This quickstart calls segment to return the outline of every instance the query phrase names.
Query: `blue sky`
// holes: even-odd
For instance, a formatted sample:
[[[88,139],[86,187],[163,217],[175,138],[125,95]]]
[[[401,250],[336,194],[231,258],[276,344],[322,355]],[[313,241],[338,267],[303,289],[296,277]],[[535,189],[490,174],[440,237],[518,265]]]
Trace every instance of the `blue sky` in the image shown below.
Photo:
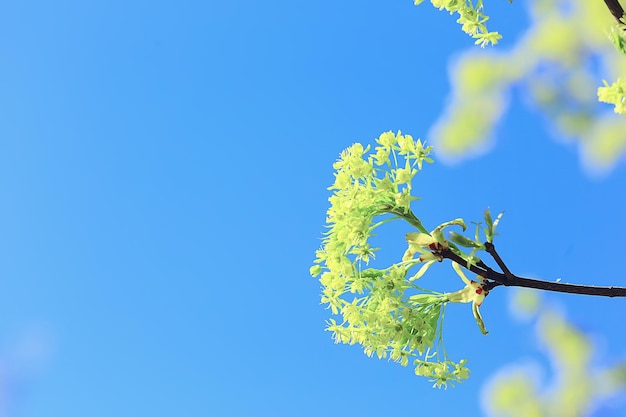
[[[480,414],[479,398],[484,381],[503,365],[538,355],[531,325],[516,322],[508,313],[509,289],[495,290],[482,309],[490,336],[481,336],[467,306],[451,306],[446,317],[446,346],[451,357],[468,357],[473,376],[458,388],[440,391],[397,364],[367,358],[357,347],[335,346],[323,328],[329,313],[319,305],[319,284],[307,274],[322,234],[333,162],[342,149],[357,141],[369,142],[386,130],[399,130],[424,138],[446,102],[448,59],[473,44],[449,15],[424,4],[416,9],[411,1],[271,2],[111,1],[4,2],[0,16],[0,95],[0,411],[2,416],[287,416]],[[626,285],[621,263],[621,236],[626,229],[623,162],[604,178],[591,178],[583,171],[576,147],[550,140],[539,117],[514,98],[512,107],[497,133],[499,141],[487,155],[452,166],[436,163],[418,175],[416,212],[430,226],[458,216],[477,221],[487,206],[505,211],[498,248],[514,273],[589,284]],[[624,301],[551,294],[550,301],[599,340],[598,365],[626,358],[624,333],[619,331]],[[488,5],[499,22],[492,27],[513,40],[523,24],[522,4],[502,4]],[[442,266],[429,279],[434,290],[456,290],[461,281]],[[404,227],[393,226],[384,238],[391,257],[403,248]]]

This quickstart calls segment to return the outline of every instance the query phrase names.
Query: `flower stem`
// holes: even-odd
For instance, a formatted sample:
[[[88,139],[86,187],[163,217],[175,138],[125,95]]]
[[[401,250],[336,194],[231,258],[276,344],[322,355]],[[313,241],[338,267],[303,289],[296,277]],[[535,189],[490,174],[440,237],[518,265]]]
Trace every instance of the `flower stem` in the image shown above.
[[[407,213],[396,210],[391,209],[393,210],[389,211],[389,212],[403,219],[423,233],[430,234],[428,231],[423,225],[419,219],[414,214],[410,209]]]

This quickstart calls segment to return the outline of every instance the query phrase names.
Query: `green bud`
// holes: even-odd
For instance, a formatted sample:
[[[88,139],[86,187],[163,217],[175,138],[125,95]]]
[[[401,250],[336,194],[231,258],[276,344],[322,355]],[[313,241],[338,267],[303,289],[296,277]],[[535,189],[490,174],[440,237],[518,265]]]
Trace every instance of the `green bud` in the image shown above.
[[[450,232],[449,235],[449,239],[453,242],[461,246],[471,248],[476,248],[483,249],[484,247],[482,244],[472,240],[466,237],[455,232]]]
[[[315,265],[310,268],[310,273],[312,277],[317,277],[322,271],[322,266],[318,265]]]

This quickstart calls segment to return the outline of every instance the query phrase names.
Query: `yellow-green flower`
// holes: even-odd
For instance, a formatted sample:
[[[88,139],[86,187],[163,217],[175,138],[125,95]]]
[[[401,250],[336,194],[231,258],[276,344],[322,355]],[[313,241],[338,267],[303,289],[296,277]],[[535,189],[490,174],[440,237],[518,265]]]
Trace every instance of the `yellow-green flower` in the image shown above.
[[[472,309],[474,317],[482,333],[486,335],[488,332],[485,327],[484,322],[480,313],[479,308],[487,295],[488,295],[488,291],[484,289],[482,277],[477,276],[478,281],[469,280],[465,275],[462,269],[457,263],[453,262],[453,267],[466,285],[463,289],[455,292],[446,294],[447,301],[461,303],[472,303]]]

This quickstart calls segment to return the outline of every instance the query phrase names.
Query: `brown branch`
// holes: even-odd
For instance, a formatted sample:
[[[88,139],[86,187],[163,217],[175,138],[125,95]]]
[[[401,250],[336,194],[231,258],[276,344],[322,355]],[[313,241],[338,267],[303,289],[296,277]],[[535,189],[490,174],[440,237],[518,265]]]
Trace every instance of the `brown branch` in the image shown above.
[[[503,272],[505,277],[508,282],[514,281],[515,278],[506,265],[500,257],[498,253],[497,253],[493,244],[487,241],[484,245],[486,250],[492,257],[496,262]]]
[[[607,7],[611,13],[618,23],[619,24],[624,23],[620,20],[624,17],[624,10],[618,0],[604,0],[605,3]]]
[[[544,281],[521,277],[516,276],[510,272],[495,250],[492,244],[489,252],[494,258],[498,264],[502,263],[501,268],[509,272],[506,274],[495,271],[482,262],[476,265],[467,266],[467,262],[449,249],[441,250],[438,254],[483,277],[486,281],[484,288],[488,291],[500,285],[523,287],[556,292],[611,297],[626,297],[626,287],[613,287],[593,286]]]

